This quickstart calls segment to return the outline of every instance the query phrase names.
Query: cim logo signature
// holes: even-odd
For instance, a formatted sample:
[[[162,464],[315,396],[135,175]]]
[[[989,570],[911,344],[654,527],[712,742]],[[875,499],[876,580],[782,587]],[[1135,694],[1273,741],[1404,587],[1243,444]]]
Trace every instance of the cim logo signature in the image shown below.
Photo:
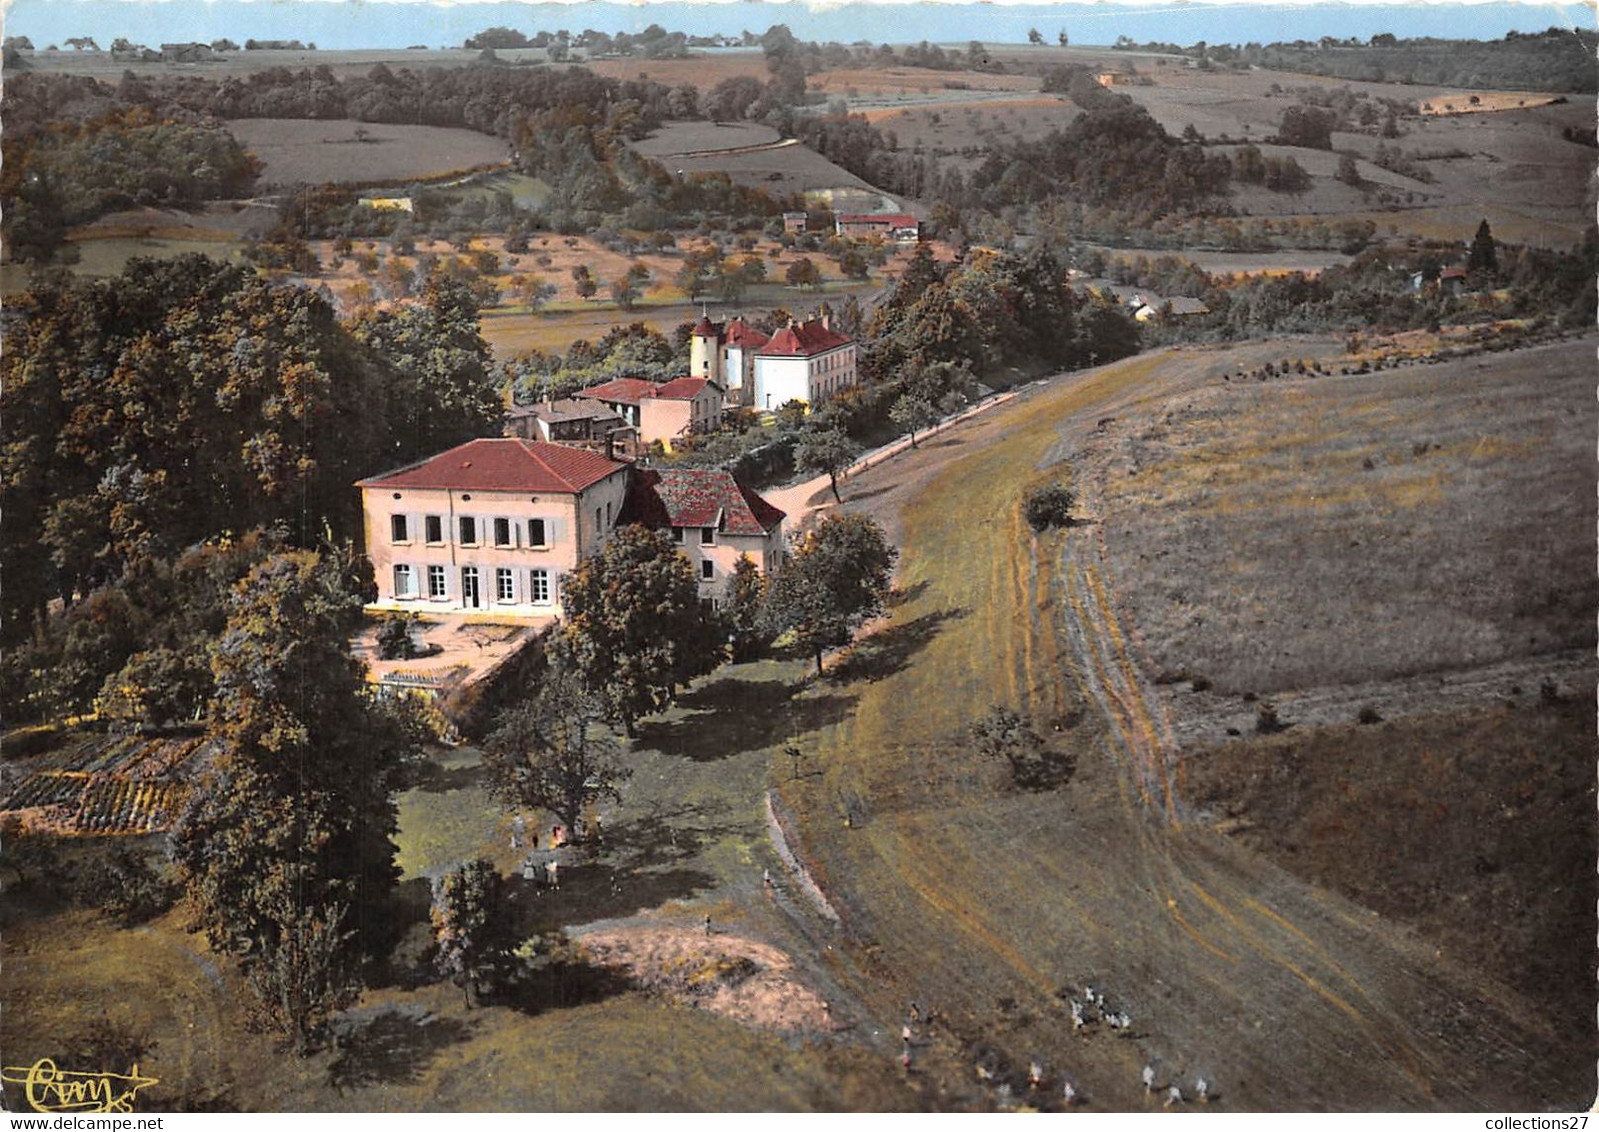
[[[136,1063],[127,1074],[105,1072],[86,1073],[62,1070],[49,1058],[43,1058],[28,1067],[0,1067],[0,1082],[21,1087],[28,1104],[34,1111],[52,1113],[130,1113],[138,1090],[158,1083],[157,1079],[142,1076]]]

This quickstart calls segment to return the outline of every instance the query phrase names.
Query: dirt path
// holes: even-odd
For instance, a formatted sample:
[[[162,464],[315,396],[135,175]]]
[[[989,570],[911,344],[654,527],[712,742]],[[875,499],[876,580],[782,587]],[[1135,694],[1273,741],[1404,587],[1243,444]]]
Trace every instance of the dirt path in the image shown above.
[[[841,490],[848,480],[928,441],[969,419],[1014,400],[1018,394],[1014,391],[993,396],[950,417],[917,436],[915,446],[907,435],[871,451],[852,464],[837,476]],[[830,495],[830,479],[826,474],[765,494],[767,500],[787,514],[786,528],[790,535],[803,531],[811,516],[839,505]]]
[[[1106,583],[1096,523],[1035,540],[1018,520],[1018,493],[1106,418],[1283,348],[1276,342],[1226,350],[1174,350],[1059,379],[1021,406],[967,428],[957,449],[928,450],[853,481],[852,504],[878,513],[899,508],[906,601],[883,636],[921,627],[899,668],[847,689],[860,697],[855,711],[821,735],[814,754],[824,773],[801,786],[788,786],[814,872],[874,976],[859,992],[882,1018],[911,998],[936,1004],[948,1018],[925,1051],[926,1070],[950,1090],[975,1089],[972,1062],[999,1059],[999,1080],[1037,1056],[1057,1081],[1068,1075],[1097,1108],[1142,1110],[1148,1102],[1138,1076],[1142,1064],[1190,1089],[1199,1074],[1215,1084],[1223,1106],[1241,1109],[1374,1109],[1555,1108],[1577,1103],[1586,1078],[1561,1059],[1555,1030],[1499,982],[1460,966],[1406,929],[1300,880],[1206,828],[1186,823],[1174,781],[1175,741],[1157,696],[1141,677]],[[1040,795],[943,787],[928,775],[937,747],[992,703],[1019,704],[1063,731],[1080,765],[1065,791]],[[1129,1030],[1072,1029],[1065,1007],[1090,981],[1133,1018]],[[840,833],[835,815],[838,797],[858,798],[862,820]]]

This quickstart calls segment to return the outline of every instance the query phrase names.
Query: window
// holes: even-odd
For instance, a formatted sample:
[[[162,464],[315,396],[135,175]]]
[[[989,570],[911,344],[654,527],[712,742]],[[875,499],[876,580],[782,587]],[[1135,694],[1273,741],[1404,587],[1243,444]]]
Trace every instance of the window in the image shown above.
[[[515,583],[513,570],[509,568],[497,568],[496,575],[497,598],[501,602],[515,602]]]
[[[542,547],[547,545],[545,519],[531,519],[528,524],[529,540],[529,545],[535,547]]]
[[[414,598],[416,594],[414,573],[411,565],[394,565],[394,597],[399,598]]]
[[[550,571],[543,569],[535,569],[530,571],[530,601],[535,604],[550,604]]]
[[[715,527],[703,527],[700,532],[700,541],[701,545],[714,545]]]
[[[612,526],[612,510],[613,506],[612,502],[607,501],[605,505],[605,524],[608,529]]]
[[[476,522],[475,518],[462,516],[459,520],[459,542],[464,545],[474,545],[477,541]]]
[[[710,560],[701,560],[701,578],[704,580],[712,580],[714,577],[714,563]]]
[[[442,516],[428,515],[425,519],[425,539],[428,544],[441,544],[444,540],[442,522]]]
[[[672,538],[674,543],[679,544],[683,544],[685,540],[684,533],[684,528],[674,526],[672,529]]]
[[[430,565],[427,570],[428,578],[428,591],[430,599],[444,599],[448,597],[447,586],[447,573],[445,567],[441,565]]]
[[[499,547],[508,547],[512,545],[512,527],[510,521],[505,518],[494,518],[493,525],[494,546]]]
[[[409,541],[407,517],[403,515],[391,515],[391,531],[392,541],[396,543],[403,543]]]
[[[594,518],[595,525],[598,531],[602,531],[605,529],[602,524],[601,513],[602,515],[601,508],[597,506],[595,509]]]

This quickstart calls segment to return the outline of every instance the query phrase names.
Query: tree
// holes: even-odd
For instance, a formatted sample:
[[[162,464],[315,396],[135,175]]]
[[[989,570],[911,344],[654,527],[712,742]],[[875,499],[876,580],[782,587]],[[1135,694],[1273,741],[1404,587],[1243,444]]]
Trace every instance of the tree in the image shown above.
[[[544,303],[556,294],[555,285],[548,283],[541,275],[530,273],[518,277],[514,286],[517,296],[530,311],[537,311]]]
[[[768,580],[747,554],[740,554],[727,584],[722,611],[731,641],[733,660],[744,661],[755,655],[770,641],[761,615],[768,591]]]
[[[698,582],[687,558],[678,551],[669,536],[634,524],[618,528],[598,552],[584,559],[562,583],[567,623],[562,640],[578,679],[602,704],[606,718],[620,722],[631,737],[637,718],[669,706],[680,687],[714,667],[717,644],[699,600]]]
[[[931,402],[916,392],[906,392],[895,401],[889,412],[890,419],[897,425],[910,433],[912,448],[917,447],[917,433],[936,423],[939,418],[938,408]]]
[[[489,860],[480,858],[453,868],[434,880],[430,918],[433,926],[436,969],[461,987],[468,1010],[480,1000],[485,986],[491,987],[503,978],[511,964],[516,941],[509,916],[508,900],[503,880]]]
[[[1321,108],[1296,104],[1287,108],[1283,113],[1279,129],[1279,142],[1284,145],[1328,150],[1332,148],[1331,135],[1336,123],[1336,117],[1333,112]]]
[[[217,753],[179,818],[174,834],[175,855],[192,904],[213,948],[240,956],[256,987],[265,1013],[305,1053],[326,1013],[345,1004],[363,953],[381,950],[392,918],[386,905],[396,880],[394,833],[398,822],[390,790],[409,751],[409,739],[367,695],[359,663],[348,654],[348,637],[360,618],[361,598],[349,591],[341,563],[304,550],[273,555],[252,570],[235,590],[226,628],[214,648],[212,665],[217,688],[206,735]]]
[[[858,625],[883,612],[898,551],[889,543],[880,525],[861,515],[829,515],[807,535],[772,583],[768,607],[769,622],[776,631],[791,633],[797,646],[814,655],[820,676],[824,650],[849,643]]]
[[[869,268],[866,258],[858,249],[851,247],[844,250],[838,257],[837,261],[841,272],[846,278],[854,280],[863,280],[869,277]]]
[[[1024,500],[1024,513],[1029,524],[1036,533],[1051,527],[1066,527],[1072,524],[1071,512],[1076,502],[1075,492],[1059,481],[1054,481],[1048,485],[1028,491]]]
[[[1488,221],[1484,218],[1480,223],[1469,248],[1467,262],[1467,271],[1473,275],[1483,274],[1491,275],[1498,270],[1496,244]]]
[[[619,746],[601,722],[605,704],[558,653],[532,697],[502,713],[484,748],[495,794],[511,811],[542,810],[555,814],[574,834],[582,828],[584,812],[594,801],[619,797],[619,787],[632,772],[621,766]]]
[[[592,297],[597,291],[598,287],[587,265],[580,264],[571,268],[571,276],[573,280],[575,289],[581,299],[586,300]]]
[[[861,453],[860,447],[841,429],[833,425],[821,426],[812,425],[803,431],[795,453],[796,466],[804,473],[828,475],[832,492],[837,502],[842,502],[838,487],[838,475],[855,461]]]
[[[396,616],[385,619],[376,636],[376,644],[380,658],[386,660],[414,658],[418,652],[412,632],[413,625],[417,619],[414,614]]]
[[[1042,45],[1044,41],[1043,37],[1040,31],[1034,27],[1028,30],[1028,41],[1030,45]]]
[[[785,279],[789,286],[817,288],[822,284],[822,275],[816,264],[810,258],[802,257],[789,265],[785,273]]]
[[[1364,182],[1360,174],[1355,157],[1348,153],[1342,153],[1339,159],[1335,179],[1349,186],[1359,188]]]
[[[1068,33],[1063,29],[1058,32],[1058,46],[1065,47],[1069,45]]]

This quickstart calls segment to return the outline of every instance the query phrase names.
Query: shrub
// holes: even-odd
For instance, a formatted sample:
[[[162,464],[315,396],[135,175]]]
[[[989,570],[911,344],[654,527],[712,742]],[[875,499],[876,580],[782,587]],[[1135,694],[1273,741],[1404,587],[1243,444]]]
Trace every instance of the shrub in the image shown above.
[[[1002,758],[1009,764],[1013,783],[1020,789],[1036,791],[1046,790],[1067,784],[1075,771],[1074,759],[1065,752],[1053,749],[1035,731],[1028,716],[1003,707],[995,707],[970,727],[970,740],[981,755],[991,758]]]
[[[1259,703],[1257,710],[1256,731],[1261,734],[1272,734],[1286,730],[1288,725],[1281,720],[1275,707],[1270,701]]]
[[[1029,524],[1035,532],[1040,532],[1047,528],[1056,527],[1064,528],[1072,524],[1071,512],[1075,504],[1075,493],[1058,480],[1048,485],[1028,492],[1024,501],[1025,516]]]
[[[1383,717],[1373,705],[1365,705],[1360,710],[1357,717],[1357,722],[1362,725],[1373,725],[1382,722]]]
[[[377,635],[376,642],[380,658],[386,660],[410,659],[418,655],[420,651],[413,638],[411,629],[415,619],[415,615],[402,615],[385,620]]]

